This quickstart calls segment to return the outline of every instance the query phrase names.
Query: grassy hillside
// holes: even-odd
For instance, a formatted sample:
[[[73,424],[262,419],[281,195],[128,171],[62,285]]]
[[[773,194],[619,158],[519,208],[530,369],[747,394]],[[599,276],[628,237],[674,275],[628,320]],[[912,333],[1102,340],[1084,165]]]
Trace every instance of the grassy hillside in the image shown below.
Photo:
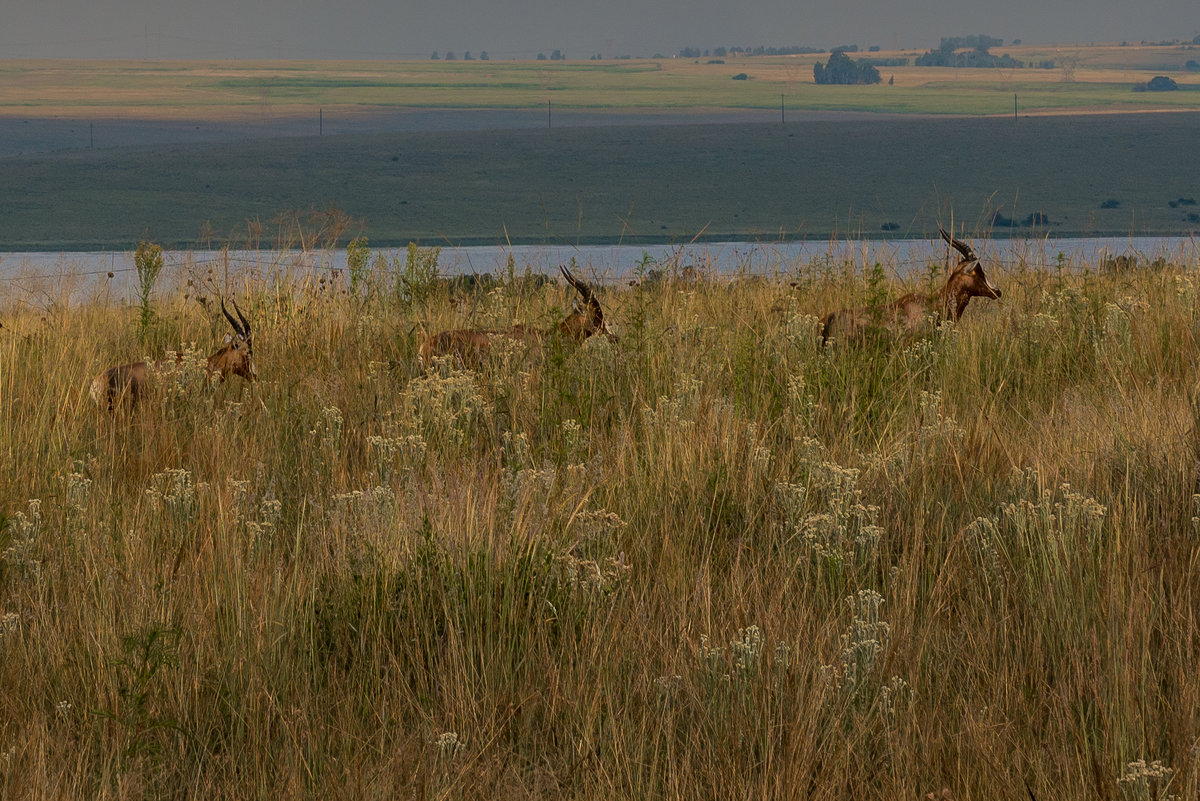
[[[1194,262],[1125,272],[993,270],[1004,301],[972,303],[960,325],[818,348],[817,315],[847,303],[875,304],[905,288],[825,262],[795,265],[789,278],[676,281],[603,291],[601,299],[622,340],[532,352],[501,345],[478,374],[443,365],[425,375],[413,363],[421,333],[458,325],[553,324],[569,306],[567,288],[510,280],[478,296],[454,296],[414,268],[365,255],[351,289],[345,276],[272,286],[232,275],[224,285],[252,319],[261,382],[252,393],[204,385],[196,365],[227,328],[194,300],[215,295],[212,275],[152,297],[155,319],[142,331],[136,310],[101,297],[73,306],[48,285],[36,308],[6,297],[0,313],[0,648],[0,794],[9,799],[60,797],[777,798],[1133,799],[1200,795],[1195,722],[1200,719],[1200,497],[1195,476],[1200,275]],[[189,356],[134,418],[98,414],[85,392],[100,367],[182,346]]]
[[[373,243],[539,243],[688,241],[694,237],[776,239],[783,237],[879,236],[887,225],[897,233],[921,232],[932,217],[967,219],[976,230],[1001,232],[1068,235],[1189,234],[1200,228],[1200,162],[1190,156],[1200,147],[1195,114],[986,119],[914,119],[745,125],[652,126],[387,134],[99,149],[2,159],[0,171],[13,191],[0,196],[0,241],[6,249],[130,248],[143,237],[183,246],[270,243],[282,218],[335,207],[357,219]]]

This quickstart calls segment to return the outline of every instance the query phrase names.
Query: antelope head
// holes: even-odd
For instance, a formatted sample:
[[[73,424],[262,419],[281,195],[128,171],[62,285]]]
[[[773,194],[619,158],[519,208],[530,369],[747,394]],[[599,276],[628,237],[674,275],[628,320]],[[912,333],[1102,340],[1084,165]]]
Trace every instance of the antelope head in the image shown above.
[[[568,283],[576,289],[580,296],[576,301],[572,312],[559,324],[559,331],[577,342],[581,343],[594,334],[602,333],[611,341],[616,342],[617,338],[605,321],[603,311],[590,285],[577,278],[564,266],[560,266],[560,270]]]
[[[982,297],[992,299],[1000,299],[1003,293],[989,281],[979,259],[970,246],[952,236],[939,225],[940,236],[961,255],[961,259],[950,275],[942,292],[944,303],[943,314],[957,322],[972,297]]]
[[[237,315],[236,319],[229,313],[222,299],[221,310],[233,329],[234,335],[226,335],[222,347],[207,358],[207,369],[210,374],[219,375],[222,382],[231,374],[237,375],[248,381],[257,380],[257,371],[253,358],[252,334],[251,325],[234,299],[233,303]]]

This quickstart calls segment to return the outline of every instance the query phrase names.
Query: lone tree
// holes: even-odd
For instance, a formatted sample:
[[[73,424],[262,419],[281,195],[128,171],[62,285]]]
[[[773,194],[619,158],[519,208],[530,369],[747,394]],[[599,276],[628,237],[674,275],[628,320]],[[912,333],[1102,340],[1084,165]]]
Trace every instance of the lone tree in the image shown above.
[[[832,52],[827,63],[823,65],[818,61],[814,66],[814,80],[816,84],[840,84],[845,85],[878,84],[881,79],[878,69],[865,59],[857,61],[853,60],[844,51],[839,50]]]

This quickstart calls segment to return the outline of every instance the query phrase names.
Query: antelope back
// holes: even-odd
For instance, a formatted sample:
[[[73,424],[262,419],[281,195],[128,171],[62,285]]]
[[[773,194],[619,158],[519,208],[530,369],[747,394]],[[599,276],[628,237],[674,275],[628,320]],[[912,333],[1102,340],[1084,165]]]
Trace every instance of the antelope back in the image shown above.
[[[874,310],[867,307],[844,308],[826,315],[821,321],[820,343],[823,347],[830,338],[847,339],[859,338],[866,332],[874,328],[889,328],[914,331],[920,328],[932,313],[937,314],[938,295],[908,294]]]
[[[563,276],[580,293],[572,311],[558,326],[547,329],[529,327],[519,324],[503,329],[460,329],[444,331],[427,337],[418,349],[418,360],[422,367],[429,368],[432,358],[454,356],[467,366],[478,366],[491,348],[491,337],[500,336],[534,345],[557,333],[579,344],[595,333],[602,332],[614,342],[617,338],[609,329],[605,321],[603,311],[590,286],[560,265]]]
[[[418,355],[420,364],[424,367],[429,367],[434,358],[453,356],[465,364],[477,364],[490,348],[488,332],[471,329],[447,330],[430,336],[419,346]]]
[[[90,390],[91,399],[98,406],[109,411],[126,404],[132,409],[137,407],[147,390],[150,369],[145,361],[115,366],[103,371],[94,378]]]

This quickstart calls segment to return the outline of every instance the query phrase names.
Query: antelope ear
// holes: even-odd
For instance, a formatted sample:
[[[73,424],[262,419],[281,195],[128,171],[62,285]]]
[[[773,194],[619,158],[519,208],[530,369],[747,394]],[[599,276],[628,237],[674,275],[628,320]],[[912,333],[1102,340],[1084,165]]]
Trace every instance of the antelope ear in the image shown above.
[[[223,339],[223,345],[228,345],[232,343],[232,337],[230,334],[226,333]]]

